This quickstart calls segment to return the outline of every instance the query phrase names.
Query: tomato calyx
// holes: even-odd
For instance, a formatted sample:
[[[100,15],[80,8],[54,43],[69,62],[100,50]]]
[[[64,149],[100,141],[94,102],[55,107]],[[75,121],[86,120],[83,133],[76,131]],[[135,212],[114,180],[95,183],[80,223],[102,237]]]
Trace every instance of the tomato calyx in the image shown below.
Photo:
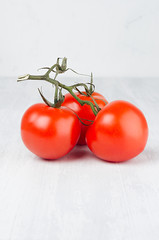
[[[64,98],[63,94],[60,99],[55,101],[53,102],[55,103],[51,103],[48,99],[47,101],[46,96],[45,98],[41,90],[38,88],[39,93],[46,105],[48,105],[50,107],[56,108],[60,108],[62,103],[63,103],[64,99]]]

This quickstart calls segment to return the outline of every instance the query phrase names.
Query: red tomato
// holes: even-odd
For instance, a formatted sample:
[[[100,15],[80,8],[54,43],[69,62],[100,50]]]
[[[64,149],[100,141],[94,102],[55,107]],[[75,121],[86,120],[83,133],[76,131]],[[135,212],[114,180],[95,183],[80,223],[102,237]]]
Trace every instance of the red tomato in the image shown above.
[[[147,141],[148,135],[148,126],[145,118],[142,112],[136,107],[132,104],[125,101],[118,100],[110,103],[101,110],[98,114],[93,124],[89,128],[86,135],[86,139],[88,146],[93,153],[98,157],[104,160],[112,162],[120,162],[128,160],[136,156],[144,150]]]
[[[85,104],[86,105],[81,106],[81,104],[69,93],[65,95],[65,99],[62,105],[63,106],[65,106],[71,109],[81,118],[89,120],[94,120],[95,118],[95,116],[90,106]],[[96,92],[93,92],[92,95],[93,98],[97,100],[96,101],[100,108],[103,108],[106,104],[107,102],[105,98],[100,94]],[[81,124],[81,134],[78,143],[80,145],[84,145],[86,144],[85,137],[88,126]],[[93,102],[91,97],[82,95],[83,94],[77,93],[76,94],[80,99],[89,101]],[[89,125],[92,124],[88,121],[84,121],[82,120],[85,124]],[[86,94],[86,92],[84,92],[82,93]],[[105,100],[106,102],[106,103],[104,102]],[[100,99],[102,100],[99,100]]]
[[[48,107],[47,105],[42,103],[37,103],[39,104],[32,105],[24,114],[22,118],[21,125],[21,133],[22,139],[27,148],[32,152],[38,156],[42,158],[49,159],[57,159],[65,155],[72,150],[72,149],[76,144],[79,138],[80,134],[81,128],[79,120],[72,110],[65,107],[57,108]]]

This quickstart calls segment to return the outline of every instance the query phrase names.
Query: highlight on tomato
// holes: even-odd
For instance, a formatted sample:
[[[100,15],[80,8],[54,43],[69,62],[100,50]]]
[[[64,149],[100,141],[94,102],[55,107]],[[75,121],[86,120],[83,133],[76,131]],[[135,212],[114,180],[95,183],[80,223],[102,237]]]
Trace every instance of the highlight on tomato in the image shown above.
[[[97,157],[110,162],[120,162],[128,160],[135,157],[143,151],[146,145],[148,137],[148,127],[147,122],[143,114],[137,107],[130,103],[125,101],[119,100],[111,102],[107,105],[100,111],[95,119],[94,123],[90,126],[86,134],[86,140],[87,144],[90,149]]]
[[[21,136],[23,141],[25,145],[31,152],[40,157],[46,159],[57,159],[62,157],[71,151],[76,144],[79,138],[81,130],[81,125],[78,118],[73,112],[73,111],[65,107],[54,108],[47,105],[43,103],[39,103],[33,105],[27,109],[22,118],[21,125]]]
[[[85,139],[86,133],[89,127],[92,123],[91,120],[93,121],[95,118],[96,117],[91,108],[90,105],[82,105],[69,93],[68,92],[65,96],[64,103],[63,101],[62,106],[65,106],[73,110],[82,120],[82,121],[84,124],[81,123],[81,132],[80,137],[77,144],[80,145],[84,145],[86,144],[86,140]],[[100,94],[96,92],[93,92],[89,97],[86,92],[77,92],[75,93],[78,98],[84,101],[88,101],[93,103],[92,96],[95,100],[101,110],[107,103],[108,103],[106,99]]]

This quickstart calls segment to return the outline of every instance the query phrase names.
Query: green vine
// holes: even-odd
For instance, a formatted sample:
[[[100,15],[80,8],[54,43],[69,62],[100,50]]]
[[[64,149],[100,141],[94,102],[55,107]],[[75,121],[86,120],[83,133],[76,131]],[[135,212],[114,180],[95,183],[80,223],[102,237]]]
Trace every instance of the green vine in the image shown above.
[[[93,84],[93,76],[91,72],[91,79],[90,83],[79,83],[69,86],[63,84],[57,80],[56,79],[58,75],[70,70],[77,74],[80,74],[73,70],[74,69],[67,68],[67,58],[63,58],[62,61],[61,66],[59,62],[60,58],[58,58],[56,64],[54,64],[51,68],[45,67],[40,69],[47,69],[47,72],[43,75],[32,75],[28,74],[23,76],[20,76],[17,81],[20,82],[20,81],[31,80],[43,80],[48,82],[54,85],[55,86],[54,103],[54,105],[50,102],[43,96],[42,92],[38,89],[41,96],[44,101],[48,106],[55,107],[60,107],[63,101],[64,101],[64,97],[62,94],[62,89],[64,89],[68,91],[82,106],[86,104],[90,106],[94,114],[97,115],[100,110],[101,110],[96,101],[92,96],[92,94],[95,88]],[[86,96],[87,96],[91,97],[92,101],[82,100],[74,93],[74,90],[81,91],[77,88],[80,87],[84,87],[85,93],[86,91]],[[50,75],[51,72],[54,72],[55,74],[54,78],[51,78]],[[90,75],[81,74],[80,75],[88,76]],[[91,88],[88,88],[87,84],[89,84]]]

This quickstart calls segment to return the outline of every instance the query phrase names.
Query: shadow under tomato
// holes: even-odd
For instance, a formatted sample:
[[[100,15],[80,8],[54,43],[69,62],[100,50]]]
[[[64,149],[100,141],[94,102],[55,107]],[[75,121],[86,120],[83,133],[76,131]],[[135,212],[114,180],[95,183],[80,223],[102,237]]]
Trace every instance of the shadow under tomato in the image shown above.
[[[41,158],[37,156],[35,156],[35,159],[38,160],[49,162],[53,163],[54,162],[58,162],[56,161],[62,162],[77,161],[77,160],[79,161],[92,158],[96,158],[93,154],[88,148],[87,146],[82,146],[76,145],[71,152],[70,152],[66,155],[58,159],[47,159]]]
[[[156,161],[157,163],[159,159],[158,158],[159,151],[157,148],[156,150],[151,148],[152,147],[146,147],[145,150],[133,159],[131,159],[131,164],[150,164],[148,163],[152,164],[153,161],[153,165]]]
[[[158,150],[154,151],[155,150],[149,147],[147,148],[141,153],[137,156],[129,160],[121,162],[112,162],[101,159],[97,157],[89,150],[87,146],[80,146],[78,145],[74,147],[73,150],[66,155],[58,159],[44,159],[34,155],[34,159],[39,161],[44,161],[52,163],[57,162],[70,162],[74,161],[93,160],[91,159],[102,162],[106,164],[114,164],[114,165],[118,164],[122,166],[127,166],[127,164],[131,165],[131,166],[135,165],[144,164],[148,164],[153,162],[153,163],[157,161],[158,163]]]
[[[93,153],[91,153],[87,146],[81,146],[77,145],[69,154],[62,158],[63,159],[67,158],[66,159],[66,161],[78,160],[82,160],[89,159],[94,157]]]
[[[152,149],[149,147],[148,146],[145,150],[135,157],[131,159],[124,161],[118,162],[114,162],[108,161],[98,158],[100,161],[105,162],[112,164],[118,164],[124,166],[122,165],[126,165],[128,164],[130,166],[142,164],[148,164],[153,161],[154,163],[157,159],[158,162],[158,150],[154,151],[154,149]]]

